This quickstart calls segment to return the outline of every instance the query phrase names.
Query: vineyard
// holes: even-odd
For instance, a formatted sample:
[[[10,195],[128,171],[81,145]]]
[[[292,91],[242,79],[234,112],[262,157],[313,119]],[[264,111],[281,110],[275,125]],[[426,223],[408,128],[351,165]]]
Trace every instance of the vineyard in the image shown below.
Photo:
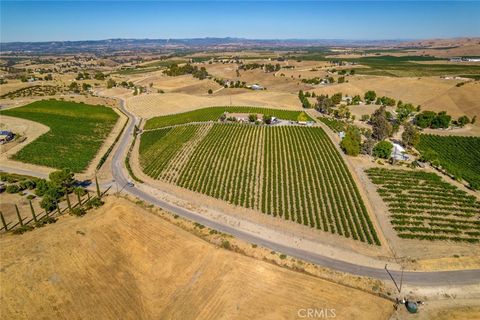
[[[235,124],[210,124],[188,125],[162,129],[143,133],[140,149],[141,164],[145,173],[154,178],[174,183],[184,188],[226,201],[232,204],[252,209],[314,228],[371,244],[380,245],[375,229],[352,177],[341,157],[323,130],[317,127],[284,126],[278,127],[254,126]]]
[[[50,127],[49,131],[27,145],[14,155],[13,159],[20,161],[61,169],[68,168],[74,172],[80,172],[86,169],[90,162],[94,157],[114,126],[119,116],[112,109],[103,106],[53,100],[42,100],[17,108],[1,111],[1,114],[35,121]]]
[[[344,121],[339,120],[332,118],[322,117],[318,117],[319,120],[325,124],[331,129],[335,132],[345,132],[347,128],[347,123]]]
[[[473,196],[443,181],[438,175],[421,171],[391,170],[374,168],[366,171],[372,182],[379,186],[377,191],[389,207],[391,223],[400,238],[428,240],[445,240],[474,243],[480,241],[480,202]]]
[[[462,178],[469,182],[474,189],[480,189],[480,137],[443,136],[422,134],[419,143],[416,147],[423,155],[433,152],[433,161],[437,161],[443,169],[458,178]]]
[[[224,112],[237,113],[253,113],[273,116],[280,119],[296,121],[300,115],[305,115],[310,120],[311,120],[306,114],[300,111],[294,111],[256,107],[210,107],[208,108],[199,109],[192,111],[170,115],[155,117],[148,120],[147,121],[144,128],[145,130],[165,127],[175,125],[197,122],[215,121],[219,119]]]

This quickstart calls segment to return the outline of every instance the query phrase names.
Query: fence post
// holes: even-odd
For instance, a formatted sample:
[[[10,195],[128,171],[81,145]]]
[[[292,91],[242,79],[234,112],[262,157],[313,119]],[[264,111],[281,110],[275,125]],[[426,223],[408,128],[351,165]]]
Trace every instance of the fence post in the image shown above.
[[[29,202],[32,215],[34,222],[37,222],[37,219],[34,208],[32,204],[31,199]]]
[[[95,174],[96,189],[98,198],[100,199],[101,197],[100,187],[99,186],[97,177]]]
[[[8,231],[8,227],[5,220],[2,212],[0,210],[0,217],[3,225],[5,229],[5,231]]]
[[[17,205],[15,203],[15,207],[17,215],[20,225],[21,226],[23,227],[24,226],[22,217],[21,216]]]
[[[72,210],[72,209],[68,194],[67,192],[66,197],[67,205],[70,212],[71,214]]]

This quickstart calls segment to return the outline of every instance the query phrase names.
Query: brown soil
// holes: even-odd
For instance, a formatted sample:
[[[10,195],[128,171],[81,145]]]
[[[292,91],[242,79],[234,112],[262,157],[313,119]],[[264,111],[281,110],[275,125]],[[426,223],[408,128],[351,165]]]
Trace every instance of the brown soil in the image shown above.
[[[19,236],[7,235],[0,237],[2,249],[0,298],[3,318],[27,319],[33,315],[37,318],[168,319],[174,318],[189,319],[213,319],[224,318],[247,319],[261,318],[265,319],[298,318],[301,308],[334,309],[338,319],[388,319],[393,311],[390,301],[356,290],[303,274],[287,270],[271,264],[218,248],[124,200],[108,201],[103,208],[90,212],[83,218],[64,216],[55,224]]]

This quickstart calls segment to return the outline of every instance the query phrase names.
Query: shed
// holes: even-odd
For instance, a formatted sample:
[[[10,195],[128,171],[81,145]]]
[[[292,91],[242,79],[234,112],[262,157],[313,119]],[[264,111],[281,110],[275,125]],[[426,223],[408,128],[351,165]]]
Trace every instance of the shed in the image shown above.
[[[392,143],[393,146],[391,156],[393,159],[401,161],[408,160],[408,156],[404,153],[406,153],[405,147],[404,149],[400,144],[396,143]]]

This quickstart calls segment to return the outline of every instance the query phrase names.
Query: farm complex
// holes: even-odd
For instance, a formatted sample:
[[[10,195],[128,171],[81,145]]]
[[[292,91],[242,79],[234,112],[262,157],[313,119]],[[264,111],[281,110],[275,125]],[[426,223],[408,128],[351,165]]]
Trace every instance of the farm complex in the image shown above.
[[[305,319],[316,313],[344,319],[407,319],[415,312],[427,319],[445,309],[478,316],[480,265],[480,90],[480,38],[409,42],[395,41],[352,42],[309,40],[256,40],[207,38],[176,40],[111,40],[40,43],[7,43],[0,59],[0,247],[0,304],[5,318],[38,318],[218,319]]]

